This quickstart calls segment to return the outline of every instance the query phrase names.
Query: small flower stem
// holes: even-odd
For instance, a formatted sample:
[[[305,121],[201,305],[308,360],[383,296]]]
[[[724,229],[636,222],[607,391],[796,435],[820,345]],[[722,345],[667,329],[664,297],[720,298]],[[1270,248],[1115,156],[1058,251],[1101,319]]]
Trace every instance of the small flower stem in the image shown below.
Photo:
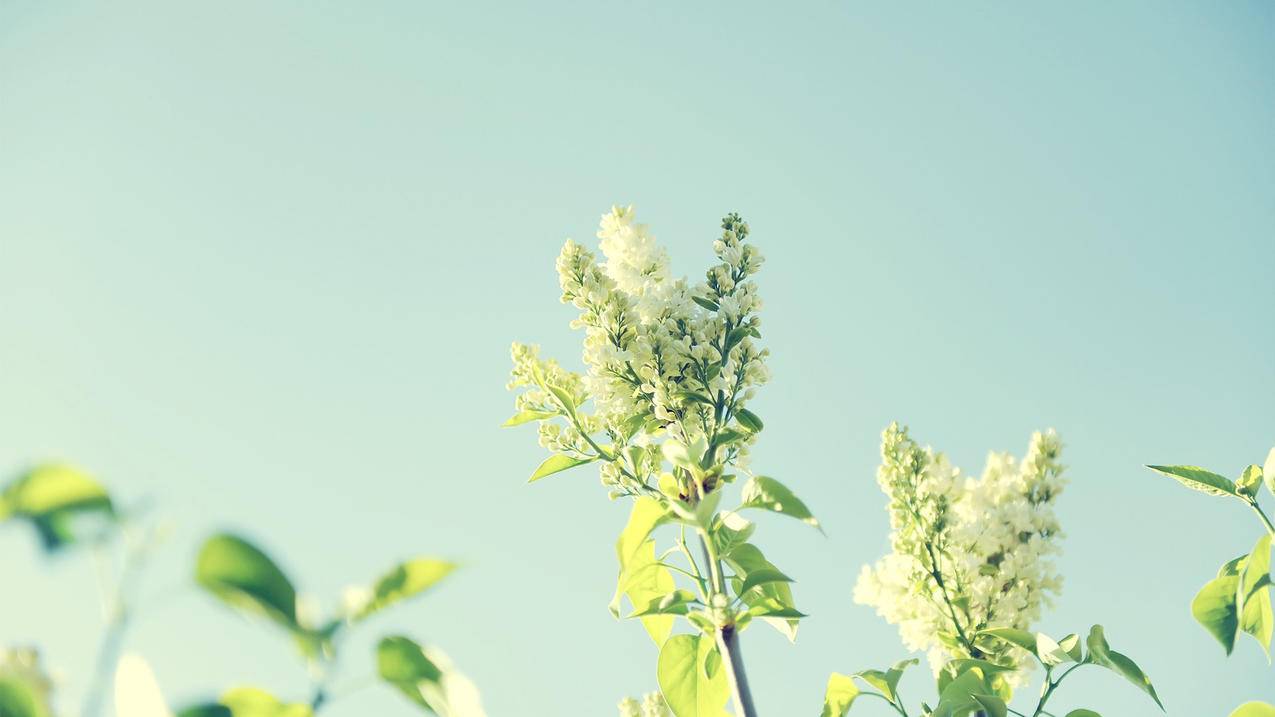
[[[1275,526],[1270,519],[1261,508],[1257,501],[1250,497],[1246,502],[1247,502],[1262,522],[1269,533],[1273,536],[1275,536]]]

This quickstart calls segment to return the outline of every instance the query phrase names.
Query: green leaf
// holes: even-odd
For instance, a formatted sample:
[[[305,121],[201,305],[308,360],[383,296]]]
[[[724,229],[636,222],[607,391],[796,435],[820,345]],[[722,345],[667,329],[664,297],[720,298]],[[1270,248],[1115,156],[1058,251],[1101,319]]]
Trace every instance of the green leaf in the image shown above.
[[[1037,638],[1034,634],[1024,630],[1009,628],[993,628],[980,631],[977,635],[994,637],[1024,649],[1039,659],[1037,652]]]
[[[1255,496],[1261,487],[1263,474],[1262,468],[1256,465],[1250,465],[1245,469],[1240,478],[1236,483],[1236,489],[1240,494],[1251,497]]]
[[[1163,711],[1163,706],[1150,680],[1136,664],[1129,657],[1110,649],[1104,634],[1104,628],[1100,625],[1093,625],[1086,641],[1089,651],[1089,658],[1092,663],[1106,668],[1120,675],[1149,695]]]
[[[709,529],[716,548],[719,555],[727,555],[740,545],[745,544],[755,530],[755,525],[735,512],[731,511],[718,514]]]
[[[45,551],[55,551],[76,542],[79,537],[76,524],[82,517],[108,521],[115,519],[114,506],[106,490],[86,473],[68,465],[46,464],[30,470],[8,485],[0,495],[0,519],[14,517],[28,520],[37,531]]]
[[[768,569],[764,568],[748,573],[739,589],[739,594],[746,593],[752,588],[762,585],[779,582],[786,583],[792,583],[792,579],[776,569]]]
[[[300,630],[296,618],[296,591],[288,578],[266,554],[244,539],[230,534],[219,534],[207,539],[197,557],[196,580],[200,585],[227,604],[242,611],[263,615],[291,630]]]
[[[272,695],[260,689],[248,687],[234,688],[225,693],[220,700],[222,704],[228,707],[233,717],[312,717],[313,713],[309,705],[298,703],[283,703]]]
[[[370,600],[350,616],[352,620],[361,620],[394,604],[420,594],[427,590],[445,578],[457,567],[455,563],[428,557],[419,557],[400,564],[378,579],[372,588]]]
[[[1236,486],[1230,479],[1199,467],[1193,466],[1163,466],[1149,465],[1148,468],[1173,478],[1189,488],[1212,495],[1225,496],[1237,496]]]
[[[218,703],[206,703],[204,704],[192,705],[177,712],[176,717],[234,717],[233,713],[229,707]]]
[[[962,673],[944,687],[939,696],[939,702],[934,711],[934,715],[944,717],[961,717],[981,708],[981,704],[974,696],[989,693],[984,676],[978,668],[973,668]]]
[[[51,717],[52,714],[43,696],[36,685],[18,675],[5,675],[0,677],[0,717]]]
[[[616,542],[616,552],[622,574],[640,548],[646,543],[653,530],[668,519],[668,513],[659,500],[645,496],[634,500],[627,523]]]
[[[444,717],[485,717],[478,691],[471,681],[458,671],[447,656],[440,651],[422,647],[408,637],[393,635],[382,638],[377,647],[377,671],[381,678],[427,712]]]
[[[1079,636],[1075,634],[1070,634],[1058,641],[1059,646],[1068,653],[1072,661],[1079,662],[1083,661],[1083,651],[1080,642]]]
[[[1086,709],[1076,709],[1067,713],[1065,717],[1102,717],[1099,713]]]
[[[795,605],[790,584],[781,582],[763,584],[751,589],[740,596],[744,603],[751,608],[760,608],[763,614],[757,615],[785,635],[791,641],[795,641],[800,613],[796,613]],[[723,557],[726,563],[740,576],[746,576],[732,581],[732,586],[738,588],[749,573],[763,570],[778,570],[775,566],[766,559],[761,551],[754,545],[746,543],[739,546]],[[798,616],[780,614],[791,611]],[[741,593],[736,588],[736,595]]]
[[[1254,701],[1245,703],[1232,712],[1229,717],[1275,717],[1275,706],[1268,703]]]
[[[543,411],[525,410],[516,414],[503,423],[501,427],[511,427],[521,425],[529,422],[549,419],[555,417],[559,414],[553,412]]]
[[[837,673],[832,673],[828,680],[821,717],[845,717],[860,692],[851,677]]]
[[[574,414],[579,405],[570,393],[564,389],[547,383],[545,386],[558,400],[569,414]]]
[[[799,499],[785,486],[775,479],[764,476],[757,476],[750,479],[742,489],[742,508],[750,508],[766,510],[790,516],[816,528],[820,527],[819,523],[804,503]]]
[[[1005,702],[998,697],[993,695],[981,694],[975,694],[970,696],[982,707],[984,712],[990,717],[1007,717],[1008,712]]]
[[[1228,575],[1211,580],[1198,592],[1191,604],[1192,616],[1221,643],[1228,656],[1233,651],[1239,623],[1236,599],[1239,582],[1238,576]]]
[[[1044,665],[1053,666],[1074,661],[1070,653],[1050,637],[1042,633],[1037,633],[1035,653]]]
[[[656,615],[685,615],[689,612],[690,606],[699,603],[695,595],[689,591],[682,589],[676,589],[663,596],[648,601],[645,605],[639,606],[628,617],[632,618]]]
[[[386,682],[395,687],[415,703],[437,714],[444,707],[430,698],[441,691],[442,672],[424,653],[421,647],[411,639],[403,636],[387,636],[380,641],[377,648],[377,668],[379,676]]]
[[[1237,600],[1239,611],[1239,628],[1255,638],[1269,656],[1272,634],[1275,629],[1275,617],[1272,613],[1272,604],[1270,591],[1271,535],[1267,534],[1261,537],[1248,557],[1240,574]]]
[[[760,432],[764,427],[762,420],[754,413],[744,408],[740,408],[735,411],[735,416],[740,425],[752,433]]]
[[[673,591],[676,587],[672,573],[657,560],[654,540],[646,540],[628,559],[622,568],[617,583],[617,590],[609,607],[614,616],[619,617],[621,596],[626,596],[635,608],[643,607]],[[670,615],[651,615],[641,617],[642,624],[657,646],[663,645],[673,627],[674,617]]]
[[[577,458],[562,454],[556,454],[543,461],[529,479],[528,482],[534,482],[550,475],[575,467],[593,462],[597,458]]]
[[[696,296],[692,296],[692,300],[697,304],[706,309],[715,312],[719,310],[719,305],[716,303],[704,297]]]
[[[918,664],[918,659],[912,658],[897,662],[887,671],[873,670],[864,670],[853,675],[880,691],[891,703],[898,704],[897,686],[906,668],[912,665]]]
[[[676,717],[726,717],[725,704],[729,695],[729,688],[724,672],[719,669],[711,678],[705,668],[708,653],[716,649],[712,639],[701,635],[678,634],[668,639],[661,649],[658,660],[657,673],[659,687],[669,707]]]

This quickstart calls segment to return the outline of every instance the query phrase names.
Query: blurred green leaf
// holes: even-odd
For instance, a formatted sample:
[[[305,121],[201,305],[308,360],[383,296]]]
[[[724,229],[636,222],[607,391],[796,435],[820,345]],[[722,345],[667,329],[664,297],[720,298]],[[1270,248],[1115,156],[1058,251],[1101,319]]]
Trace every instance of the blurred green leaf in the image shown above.
[[[177,712],[176,717],[235,717],[230,708],[222,704],[216,703],[207,703],[188,707]]]
[[[0,495],[0,519],[12,517],[28,520],[36,530],[45,550],[54,551],[77,541],[76,522],[82,518],[92,518],[102,521],[112,521],[115,517],[115,508],[105,488],[83,471],[64,464],[45,464],[28,471],[9,484]]]
[[[1252,701],[1242,705],[1231,713],[1229,717],[1275,717],[1275,706],[1268,703]]]
[[[819,524],[805,504],[793,494],[791,490],[775,479],[764,476],[757,476],[750,479],[742,489],[742,508],[750,508],[766,510],[792,517],[819,529]]]
[[[396,688],[411,701],[428,712],[444,717],[485,717],[477,691],[470,681],[458,672],[447,658],[440,652],[423,648],[416,642],[405,636],[387,636],[380,641],[377,648],[377,672],[385,682]]]
[[[550,475],[575,467],[593,462],[597,458],[576,458],[562,454],[555,454],[540,464],[527,482],[534,482]]]
[[[298,703],[284,703],[266,691],[250,687],[241,687],[230,690],[223,695],[220,702],[229,709],[233,717],[312,717],[313,713],[309,705]]]
[[[1067,713],[1065,717],[1102,717],[1099,713],[1086,709],[1076,709]]]
[[[457,567],[455,563],[430,557],[419,557],[400,564],[381,577],[373,586],[371,599],[351,616],[353,620],[361,620],[394,604],[420,594],[427,590],[445,578]]]
[[[675,717],[729,717],[724,707],[729,695],[729,688],[723,670],[718,670],[711,678],[705,668],[708,653],[716,649],[712,638],[700,635],[679,634],[669,638],[661,648],[657,666],[658,686]]]
[[[0,680],[0,717],[51,717],[51,713],[42,694],[29,682],[15,676],[2,676]]]
[[[1165,466],[1149,465],[1148,468],[1173,478],[1189,488],[1212,495],[1225,496],[1237,496],[1236,486],[1230,479],[1199,467],[1193,466]]]
[[[293,631],[300,630],[296,617],[296,591],[288,578],[266,554],[243,538],[225,533],[208,538],[199,552],[196,568],[196,580],[200,585],[227,604],[239,610],[264,616]]]

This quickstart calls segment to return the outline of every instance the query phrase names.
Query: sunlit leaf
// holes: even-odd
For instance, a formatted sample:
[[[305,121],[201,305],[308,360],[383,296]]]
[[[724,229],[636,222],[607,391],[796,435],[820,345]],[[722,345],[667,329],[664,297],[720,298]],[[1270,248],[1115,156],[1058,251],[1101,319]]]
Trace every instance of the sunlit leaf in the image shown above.
[[[833,673],[829,677],[825,693],[825,698],[821,717],[845,717],[860,692],[851,677],[837,673]]]
[[[553,418],[560,414],[546,411],[541,411],[525,410],[516,414],[503,423],[501,427],[512,427],[535,421]]]
[[[370,599],[350,617],[356,620],[363,619],[396,603],[421,594],[445,578],[457,567],[455,563],[430,557],[419,557],[400,564],[384,575],[372,586]]]
[[[35,528],[44,548],[50,551],[57,550],[75,542],[78,537],[77,525],[81,520],[110,521],[115,518],[115,510],[109,494],[99,483],[84,472],[71,466],[59,464],[45,464],[37,467],[20,476],[0,493],[0,519],[11,517],[25,519]]]
[[[244,539],[230,534],[219,534],[207,539],[197,558],[196,581],[214,595],[236,609],[265,616],[291,630],[299,630],[296,615],[296,592],[291,582],[278,566],[262,551]]]
[[[1260,537],[1246,561],[1240,574],[1237,602],[1239,606],[1239,628],[1256,639],[1265,652],[1269,653],[1273,630],[1275,630],[1275,617],[1272,613],[1270,564],[1271,566],[1271,535],[1267,534]]]
[[[309,705],[301,703],[285,703],[264,690],[250,687],[241,687],[227,691],[221,698],[220,702],[229,709],[233,717],[312,717],[313,712]]]
[[[1102,625],[1093,625],[1086,642],[1089,652],[1089,658],[1092,663],[1102,666],[1122,676],[1127,680],[1149,695],[1163,711],[1163,706],[1150,680],[1142,670],[1128,657],[1109,648]]]
[[[788,637],[790,641],[795,639],[798,627],[798,620],[796,616],[783,617],[779,614],[790,610],[797,614],[790,585],[782,582],[773,582],[759,585],[742,594],[740,599],[751,608],[758,607],[762,609],[764,620]],[[724,557],[725,562],[741,577],[737,578],[738,585],[732,585],[738,594],[738,587],[742,587],[742,582],[749,573],[764,570],[779,570],[768,561],[757,547],[751,544],[745,543],[737,547]]]
[[[555,454],[541,463],[527,482],[534,482],[550,475],[575,467],[593,462],[597,458],[577,458],[562,454]]]
[[[1193,466],[1164,466],[1148,465],[1151,469],[1173,478],[1189,488],[1213,495],[1226,496],[1237,496],[1237,490],[1235,485],[1230,479],[1199,467]]]
[[[716,649],[712,639],[701,635],[680,634],[669,638],[661,648],[657,668],[658,684],[669,707],[676,717],[726,717],[725,704],[729,695],[729,687],[724,674],[720,669],[711,677],[705,668],[708,653]]]
[[[790,516],[817,528],[820,524],[804,503],[793,494],[791,490],[775,479],[764,476],[757,476],[750,479],[742,489],[742,508],[762,509]]]
[[[383,680],[396,688],[417,706],[440,717],[485,717],[476,687],[459,672],[444,654],[436,650],[423,648],[412,639],[402,636],[387,636],[377,646],[377,672]]]
[[[1245,703],[1232,712],[1228,717],[1275,717],[1275,706],[1268,703],[1254,701]]]

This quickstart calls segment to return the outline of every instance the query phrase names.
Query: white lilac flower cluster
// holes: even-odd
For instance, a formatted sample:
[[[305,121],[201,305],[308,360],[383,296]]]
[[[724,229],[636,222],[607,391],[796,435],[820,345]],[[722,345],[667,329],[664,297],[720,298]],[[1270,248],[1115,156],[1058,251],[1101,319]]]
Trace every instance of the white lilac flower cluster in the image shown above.
[[[855,588],[855,601],[872,606],[891,624],[896,624],[908,649],[926,651],[936,675],[951,658],[982,657],[1017,669],[1008,679],[1012,685],[1024,681],[1031,666],[1028,655],[997,640],[979,641],[977,631],[996,627],[1028,629],[1062,587],[1053,559],[1062,533],[1052,506],[1065,484],[1058,459],[1062,445],[1053,430],[1033,435],[1026,457],[1019,463],[1009,454],[991,453],[981,479],[964,476],[940,453],[918,446],[906,429],[893,423],[883,434],[878,482],[889,498],[892,551],[873,566],[864,566]]]
[[[540,439],[545,448],[577,458],[603,457],[602,478],[616,496],[636,494],[660,471],[659,438],[671,438],[685,446],[702,445],[713,453],[705,463],[743,465],[756,427],[744,405],[769,378],[765,362],[768,352],[758,347],[761,302],[751,278],[760,268],[763,256],[748,242],[748,225],[733,213],[722,220],[722,235],[713,245],[719,263],[707,270],[705,281],[695,285],[671,277],[667,253],[656,243],[645,225],[636,223],[632,207],[616,207],[602,217],[598,234],[603,261],[599,262],[593,252],[568,239],[556,263],[564,300],[581,312],[571,327],[585,330],[583,356],[586,371],[582,376],[538,358],[536,348],[514,343],[511,389],[526,389],[517,399],[517,409],[541,419],[563,414],[566,424],[542,420]],[[568,401],[578,406],[591,398],[593,414],[563,406]],[[566,402],[554,389],[567,392]]]
[[[671,713],[663,698],[659,692],[653,692],[644,696],[640,702],[633,698],[626,698],[619,703],[619,717],[671,717]]]

